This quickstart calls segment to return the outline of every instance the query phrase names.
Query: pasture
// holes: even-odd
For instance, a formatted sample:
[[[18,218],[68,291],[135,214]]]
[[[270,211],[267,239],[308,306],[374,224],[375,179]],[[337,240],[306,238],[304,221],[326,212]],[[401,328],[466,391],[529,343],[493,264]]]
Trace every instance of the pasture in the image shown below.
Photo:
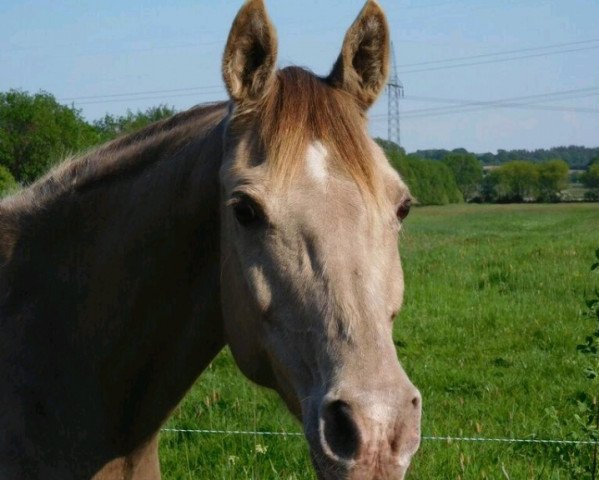
[[[575,349],[592,327],[582,316],[585,295],[599,280],[588,272],[599,244],[599,204],[557,204],[553,205],[460,205],[416,208],[406,220],[400,244],[406,280],[405,304],[396,322],[394,337],[402,364],[423,395],[423,436],[445,436],[579,439],[581,431],[574,417],[581,394],[590,388],[582,372],[584,358]],[[313,479],[305,439],[295,436],[226,435],[165,432],[161,435],[161,460],[164,479]],[[408,479],[556,479],[585,478],[575,469],[590,462],[591,448],[570,446],[424,441],[414,460]],[[298,432],[299,424],[291,418],[275,395],[249,384],[238,372],[227,350],[214,359],[165,427],[174,428]]]

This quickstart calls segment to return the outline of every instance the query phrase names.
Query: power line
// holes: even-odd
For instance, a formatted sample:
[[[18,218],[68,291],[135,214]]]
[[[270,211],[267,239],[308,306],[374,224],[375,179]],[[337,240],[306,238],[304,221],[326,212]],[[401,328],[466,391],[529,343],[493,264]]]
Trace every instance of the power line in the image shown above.
[[[429,117],[433,116],[482,110],[489,108],[519,108],[556,111],[565,111],[587,113],[599,113],[599,109],[575,107],[571,106],[538,105],[539,102],[582,98],[599,94],[599,86],[584,88],[550,92],[532,95],[491,100],[472,100],[409,96],[405,100],[427,101],[458,104],[445,107],[436,107],[408,110],[402,113],[403,118]],[[370,117],[373,120],[383,119],[387,116],[383,114]]]
[[[524,48],[511,50],[507,50],[488,53],[457,57],[412,63],[397,65],[401,68],[420,66],[444,63],[449,63],[455,61],[467,60],[479,58],[504,55],[541,50],[545,50],[555,48],[599,42],[599,38],[591,39],[572,42],[567,42],[535,47]]]
[[[536,105],[535,102],[565,100],[582,98],[598,94],[599,87],[589,87],[585,88],[550,92],[539,94],[493,100],[473,100],[419,96],[407,96],[405,100],[447,103],[455,104],[444,107],[435,107],[407,110],[403,112],[402,117],[409,118],[427,117],[447,114],[471,112],[491,108],[518,108],[555,111],[590,113],[599,113],[597,109],[568,106]],[[163,100],[169,98],[196,97],[224,92],[223,87],[214,85],[215,86],[202,86],[177,89],[153,90],[78,97],[63,98],[59,101],[67,101],[84,100],[74,102],[78,105],[83,105],[154,100]],[[386,120],[390,115],[382,114],[370,116],[370,119],[374,121]],[[522,103],[523,99],[528,102]]]
[[[495,100],[474,100],[452,99],[438,99],[435,101],[441,101],[457,103],[458,105],[443,107],[435,107],[420,109],[409,110],[403,113],[407,115],[413,115],[427,113],[441,113],[448,110],[463,109],[468,107],[495,106],[533,106],[540,102],[576,99],[596,95],[599,90],[599,87],[591,87],[589,88],[559,91],[530,95],[526,96],[512,97]],[[550,108],[580,108],[578,107],[552,106],[536,106]],[[417,99],[424,99],[427,101],[431,101],[430,97],[409,97]],[[528,101],[524,103],[516,103],[524,100]]]
[[[456,109],[451,111],[447,111],[427,113],[407,115],[402,115],[402,119],[410,119],[427,118],[451,114],[468,113],[490,109],[514,108],[518,109],[551,111],[580,113],[599,114],[599,109],[583,108],[560,106],[554,106],[527,104],[521,103],[523,104],[503,104],[483,106],[467,109]],[[386,115],[381,115],[370,118],[372,122],[386,121]]]
[[[133,102],[137,101],[158,100],[163,100],[167,98],[198,97],[200,95],[213,95],[216,93],[224,92],[224,90],[220,90],[219,92],[198,92],[190,93],[172,94],[156,96],[137,97],[129,98],[122,98],[102,100],[90,101],[77,102],[76,105],[83,105],[102,104],[122,102]]]
[[[555,111],[564,112],[593,113],[599,113],[599,109],[569,106],[539,105],[535,102],[527,102],[523,103],[510,101],[504,101],[482,102],[472,102],[460,106],[439,108],[440,109],[428,109],[414,110],[404,113],[407,118],[427,117],[457,113],[465,113],[493,108],[511,108],[535,110]],[[590,93],[582,95],[568,97],[568,99],[574,99],[597,95],[599,93]]]
[[[189,92],[190,94],[197,91],[209,93],[219,93],[223,91],[224,85],[205,85],[203,86],[193,86],[174,89],[162,89],[101,94],[96,95],[72,97],[62,97],[58,101],[66,102],[82,100],[111,99],[109,98],[131,97],[122,99],[124,102],[130,99],[134,100],[136,96],[146,95],[167,94],[174,93]],[[412,100],[436,102],[457,103],[480,104],[480,102],[497,102],[529,99],[541,97],[555,97],[563,95],[576,94],[584,92],[590,92],[599,90],[599,86],[595,86],[578,89],[572,89],[525,96],[485,101],[475,100],[453,99],[433,97],[415,96],[411,95],[405,98],[408,100]]]
[[[95,95],[75,97],[67,97],[59,99],[61,101],[68,102],[81,100],[96,99],[120,97],[127,97],[141,95],[145,95],[169,93],[173,93],[189,91],[208,90],[218,89],[222,90],[223,86],[221,85],[213,85],[209,86],[203,86],[189,87],[174,89],[155,90],[131,92]],[[211,91],[210,93],[215,93]]]
[[[61,54],[46,56],[43,58],[75,58],[85,56],[109,55],[113,54],[150,52],[160,50],[173,50],[189,48],[194,48],[215,45],[224,45],[225,39],[205,42],[191,42],[167,45],[155,45],[147,47],[134,47],[103,50],[83,49],[70,54],[65,55]],[[32,51],[41,50],[47,46],[42,47],[38,46],[30,46],[28,47],[15,47],[12,49],[4,49],[0,50],[0,55],[19,53],[23,51]],[[62,49],[64,46],[58,45],[53,47]],[[71,46],[69,44],[65,46]]]
[[[506,98],[495,100],[474,100],[418,96],[408,96],[405,100],[447,103],[454,104],[444,107],[436,107],[408,110],[403,112],[406,118],[413,118],[475,111],[490,108],[520,108],[555,111],[564,111],[586,113],[597,113],[597,109],[568,106],[535,105],[535,102],[574,99],[595,95],[598,90],[599,86],[585,88],[556,91],[524,96]],[[134,91],[107,94],[61,98],[60,101],[67,102],[74,102],[78,105],[83,105],[154,100],[163,100],[167,98],[176,98],[215,94],[224,92],[222,85],[207,85],[174,89],[163,89],[132,92]],[[370,118],[375,121],[389,118],[389,115],[375,115]],[[526,103],[520,103],[525,99]]]
[[[540,105],[533,103],[522,103],[508,102],[504,103],[492,102],[482,102],[478,103],[471,103],[471,108],[463,108],[466,106],[446,107],[443,109],[429,109],[433,111],[412,110],[404,113],[408,118],[425,117],[447,114],[458,113],[464,113],[483,110],[489,108],[516,108],[534,110],[556,111],[563,112],[594,113],[599,113],[599,109],[584,107],[545,105]],[[572,99],[583,98],[598,95],[598,93],[570,97]]]
[[[572,107],[559,107],[541,106],[524,104],[512,105],[507,104],[505,105],[498,105],[494,107],[482,107],[466,110],[458,110],[416,115],[404,115],[401,117],[405,120],[409,120],[423,118],[427,118],[446,115],[465,113],[469,113],[491,109],[495,109],[512,108],[528,110],[535,110],[565,112],[576,113],[599,114],[599,109],[588,109]],[[371,118],[370,121],[374,123],[378,122],[387,121],[385,115],[382,115]]]
[[[415,69],[403,71],[400,73],[407,74],[425,72],[465,67],[477,65],[499,63],[524,59],[548,56],[558,54],[569,53],[590,50],[599,48],[598,44],[593,46],[584,47],[573,49],[561,50],[552,52],[548,52],[504,58],[497,59],[463,63],[427,68]]]
[[[450,98],[445,98],[411,95],[407,97],[407,100],[444,103],[465,104],[478,104],[482,102],[498,102],[524,100],[543,100],[558,101],[573,98],[580,98],[587,95],[580,95],[582,94],[589,93],[593,94],[599,90],[599,86],[594,86],[585,88],[562,90],[530,95],[483,101],[479,100],[470,100]]]

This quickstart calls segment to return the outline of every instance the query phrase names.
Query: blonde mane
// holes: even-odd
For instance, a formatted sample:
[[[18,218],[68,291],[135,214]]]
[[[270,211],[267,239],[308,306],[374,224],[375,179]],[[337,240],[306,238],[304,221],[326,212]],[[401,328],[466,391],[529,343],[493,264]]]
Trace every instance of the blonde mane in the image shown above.
[[[363,111],[351,95],[330,85],[326,79],[320,78],[308,71],[299,67],[287,67],[277,72],[272,86],[260,104],[252,108],[250,117],[256,122],[257,138],[265,152],[273,182],[286,182],[292,179],[299,166],[303,165],[306,149],[311,142],[318,141],[323,143],[327,149],[332,167],[349,175],[357,184],[362,192],[376,198],[377,189],[375,179],[375,173],[365,126],[366,121]]]

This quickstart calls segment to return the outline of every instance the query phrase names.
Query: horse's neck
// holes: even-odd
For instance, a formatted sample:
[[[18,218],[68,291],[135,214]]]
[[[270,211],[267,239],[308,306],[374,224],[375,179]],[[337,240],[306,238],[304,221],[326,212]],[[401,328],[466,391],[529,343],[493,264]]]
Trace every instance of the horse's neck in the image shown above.
[[[137,164],[120,172],[115,162],[115,173],[73,188],[55,201],[21,214],[27,218],[12,254],[11,262],[0,276],[0,280],[10,291],[0,308],[3,323],[22,330],[14,336],[14,349],[27,357],[26,383],[34,384],[41,395],[49,394],[55,417],[85,431],[92,427],[113,443],[124,442],[123,447],[132,447],[157,429],[197,376],[224,344],[220,317],[219,280],[219,197],[218,173],[222,153],[221,126],[217,126],[200,138],[191,138],[182,142],[172,158]],[[67,391],[68,398],[59,397]]]

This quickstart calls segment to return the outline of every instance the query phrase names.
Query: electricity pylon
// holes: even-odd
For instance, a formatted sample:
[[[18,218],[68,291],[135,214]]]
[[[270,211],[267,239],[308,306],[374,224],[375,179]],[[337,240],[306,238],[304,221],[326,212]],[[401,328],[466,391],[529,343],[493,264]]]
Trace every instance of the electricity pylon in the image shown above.
[[[387,86],[388,102],[388,140],[400,146],[400,122],[399,101],[404,95],[403,85],[399,80],[397,70],[397,66],[393,44],[391,41],[391,71]]]

